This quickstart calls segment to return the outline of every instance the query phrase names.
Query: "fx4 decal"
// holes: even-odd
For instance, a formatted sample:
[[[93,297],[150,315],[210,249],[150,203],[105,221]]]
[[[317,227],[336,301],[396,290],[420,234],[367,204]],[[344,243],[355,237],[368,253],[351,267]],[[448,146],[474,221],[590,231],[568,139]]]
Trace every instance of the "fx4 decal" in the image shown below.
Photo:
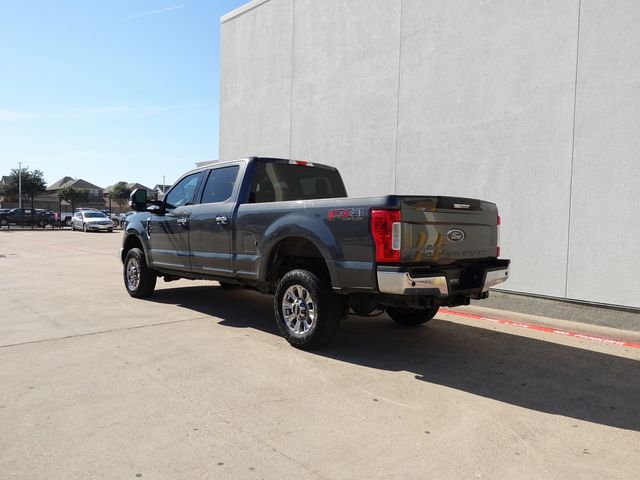
[[[328,212],[328,220],[330,221],[341,220],[345,221],[352,220],[361,220],[364,216],[364,208],[341,208],[339,209],[330,209]]]

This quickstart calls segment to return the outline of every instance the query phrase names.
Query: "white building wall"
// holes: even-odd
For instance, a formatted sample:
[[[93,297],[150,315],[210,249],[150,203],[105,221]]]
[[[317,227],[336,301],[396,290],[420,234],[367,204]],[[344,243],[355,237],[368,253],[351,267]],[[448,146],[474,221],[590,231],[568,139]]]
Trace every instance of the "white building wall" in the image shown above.
[[[497,202],[504,220],[502,231],[503,256],[512,259],[513,276],[503,289],[549,296],[640,307],[640,259],[634,239],[640,238],[640,223],[633,216],[640,175],[640,75],[640,3],[632,1],[564,0],[559,1],[395,0],[256,0],[222,18],[222,74],[220,158],[227,159],[251,155],[268,155],[297,158],[332,164],[340,168],[351,196],[393,193],[442,194],[476,197]]]

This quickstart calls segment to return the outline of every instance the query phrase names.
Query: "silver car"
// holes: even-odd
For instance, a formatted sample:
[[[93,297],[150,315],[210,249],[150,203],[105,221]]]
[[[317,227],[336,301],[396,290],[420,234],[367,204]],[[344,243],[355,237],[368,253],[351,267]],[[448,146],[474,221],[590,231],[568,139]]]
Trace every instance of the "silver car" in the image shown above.
[[[109,232],[113,232],[114,224],[103,212],[92,210],[84,210],[75,213],[72,218],[71,227],[73,231],[81,229],[85,232],[90,231],[99,231],[106,230]]]

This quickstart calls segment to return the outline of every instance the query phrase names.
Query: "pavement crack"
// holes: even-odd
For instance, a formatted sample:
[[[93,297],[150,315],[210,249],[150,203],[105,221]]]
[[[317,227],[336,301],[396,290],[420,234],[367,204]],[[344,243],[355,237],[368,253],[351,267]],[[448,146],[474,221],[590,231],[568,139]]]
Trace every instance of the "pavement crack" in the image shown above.
[[[209,315],[205,315],[197,317],[163,322],[159,322],[151,324],[139,325],[127,327],[111,329],[93,332],[83,333],[58,337],[43,339],[0,345],[0,348],[7,348],[33,344],[43,343],[82,337],[87,337],[116,332],[147,328],[165,325],[175,324],[211,318]]]

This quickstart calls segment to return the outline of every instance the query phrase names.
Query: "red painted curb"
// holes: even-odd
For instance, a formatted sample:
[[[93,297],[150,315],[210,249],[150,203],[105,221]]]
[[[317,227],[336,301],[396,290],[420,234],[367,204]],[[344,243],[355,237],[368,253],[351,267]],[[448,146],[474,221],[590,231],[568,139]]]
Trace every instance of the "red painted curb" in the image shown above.
[[[446,309],[440,308],[439,312],[444,314],[458,316],[478,320],[487,321],[504,325],[549,333],[563,336],[570,337],[607,344],[636,348],[640,348],[640,344],[619,340],[585,334],[581,333],[525,323],[506,320],[489,317]]]

